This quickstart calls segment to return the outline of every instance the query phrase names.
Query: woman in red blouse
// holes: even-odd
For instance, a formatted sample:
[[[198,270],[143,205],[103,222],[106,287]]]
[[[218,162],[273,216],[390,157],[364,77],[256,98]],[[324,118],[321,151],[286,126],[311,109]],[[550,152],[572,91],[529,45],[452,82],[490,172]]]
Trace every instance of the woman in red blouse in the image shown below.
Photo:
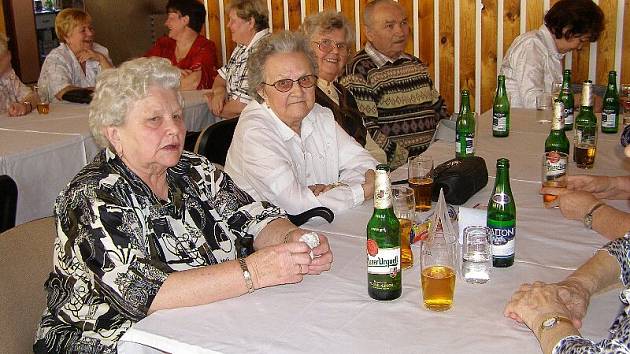
[[[182,71],[181,90],[210,89],[217,74],[216,66],[217,60],[215,44],[199,34],[206,17],[206,12],[204,6],[196,0],[169,0],[166,7],[168,15],[165,25],[169,30],[168,35],[159,38],[151,49],[145,53],[145,57],[155,56],[169,59],[173,65]]]

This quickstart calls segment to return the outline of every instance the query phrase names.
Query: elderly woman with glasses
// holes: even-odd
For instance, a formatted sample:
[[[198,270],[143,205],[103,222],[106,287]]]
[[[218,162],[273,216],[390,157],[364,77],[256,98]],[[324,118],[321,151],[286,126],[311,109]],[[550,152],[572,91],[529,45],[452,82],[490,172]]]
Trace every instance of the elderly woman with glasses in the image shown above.
[[[331,268],[332,256],[325,236],[319,235],[320,245],[311,250],[305,242],[298,241],[306,231],[299,229],[285,218],[282,210],[266,202],[257,202],[237,187],[232,180],[203,157],[183,150],[185,131],[182,109],[182,98],[178,94],[181,71],[162,58],[139,58],[102,73],[99,77],[90,107],[89,122],[93,136],[104,149],[68,185],[56,200],[55,213],[57,232],[54,248],[54,267],[45,285],[48,303],[38,330],[35,353],[115,353],[117,341],[133,323],[158,310],[199,305],[243,295],[263,287],[300,282],[306,274],[318,274]]]
[[[369,153],[337,124],[331,110],[315,103],[315,87],[317,83],[317,62],[310,45],[303,35],[284,31],[262,40],[249,58],[248,67],[251,95],[257,99],[246,106],[241,115],[226,160],[226,172],[235,180],[236,184],[257,200],[267,200],[285,209],[291,214],[297,214],[314,207],[325,206],[336,212],[348,209],[359,204],[373,196],[374,170],[376,162]]]
[[[358,110],[356,102],[351,93],[337,82],[338,76],[342,73],[354,42],[354,33],[350,24],[342,14],[331,10],[328,10],[305,18],[301,30],[310,42],[317,59],[319,71],[316,92],[316,102],[324,107],[331,109],[336,120],[343,129],[365,147],[367,132],[363,122],[362,114]]]

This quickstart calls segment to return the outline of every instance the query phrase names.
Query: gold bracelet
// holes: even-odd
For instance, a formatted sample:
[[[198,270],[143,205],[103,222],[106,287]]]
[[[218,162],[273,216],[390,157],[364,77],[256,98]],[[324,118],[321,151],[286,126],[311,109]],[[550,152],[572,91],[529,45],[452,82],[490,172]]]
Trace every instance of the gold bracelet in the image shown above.
[[[573,322],[568,318],[562,315],[551,315],[551,314],[545,318],[541,323],[538,329],[538,337],[540,341],[543,333],[547,330],[549,330],[557,326],[559,323],[564,322],[571,325],[573,328]]]
[[[291,229],[284,234],[282,240],[283,238],[283,243],[288,243],[289,239],[289,234],[296,230],[300,228],[296,227]]]
[[[244,258],[238,258],[238,260],[248,291],[248,293],[252,293],[255,289],[254,290],[253,282],[251,276],[251,274],[248,269],[246,262]]]

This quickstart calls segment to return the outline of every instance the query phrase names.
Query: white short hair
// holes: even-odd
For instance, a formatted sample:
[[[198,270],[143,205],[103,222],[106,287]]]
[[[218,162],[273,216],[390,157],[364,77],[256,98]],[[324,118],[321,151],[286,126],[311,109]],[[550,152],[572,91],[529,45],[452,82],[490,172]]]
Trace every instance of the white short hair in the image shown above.
[[[89,125],[93,136],[99,146],[104,147],[112,147],[103,133],[103,127],[118,126],[124,124],[127,113],[133,103],[148,96],[149,88],[156,86],[176,90],[180,87],[180,71],[172,65],[167,59],[155,57],[134,59],[126,62],[115,68],[104,70],[98,75],[94,94],[90,104],[89,119]],[[177,91],[178,102],[183,106],[183,99]]]

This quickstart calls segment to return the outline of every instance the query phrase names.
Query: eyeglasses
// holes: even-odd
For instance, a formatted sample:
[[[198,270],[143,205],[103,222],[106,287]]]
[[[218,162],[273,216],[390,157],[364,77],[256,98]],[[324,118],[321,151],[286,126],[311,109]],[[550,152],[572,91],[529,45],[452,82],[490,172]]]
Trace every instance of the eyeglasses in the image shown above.
[[[306,75],[299,78],[295,80],[289,79],[282,79],[270,84],[263,82],[262,84],[275,87],[275,89],[281,92],[287,92],[292,89],[294,82],[296,82],[303,88],[310,88],[315,85],[317,80],[317,75]]]
[[[315,41],[312,42],[316,44],[321,51],[328,53],[332,51],[335,46],[340,51],[338,52],[346,53],[348,49],[346,43],[340,42],[338,43],[332,40],[328,39],[323,39],[319,42]]]

